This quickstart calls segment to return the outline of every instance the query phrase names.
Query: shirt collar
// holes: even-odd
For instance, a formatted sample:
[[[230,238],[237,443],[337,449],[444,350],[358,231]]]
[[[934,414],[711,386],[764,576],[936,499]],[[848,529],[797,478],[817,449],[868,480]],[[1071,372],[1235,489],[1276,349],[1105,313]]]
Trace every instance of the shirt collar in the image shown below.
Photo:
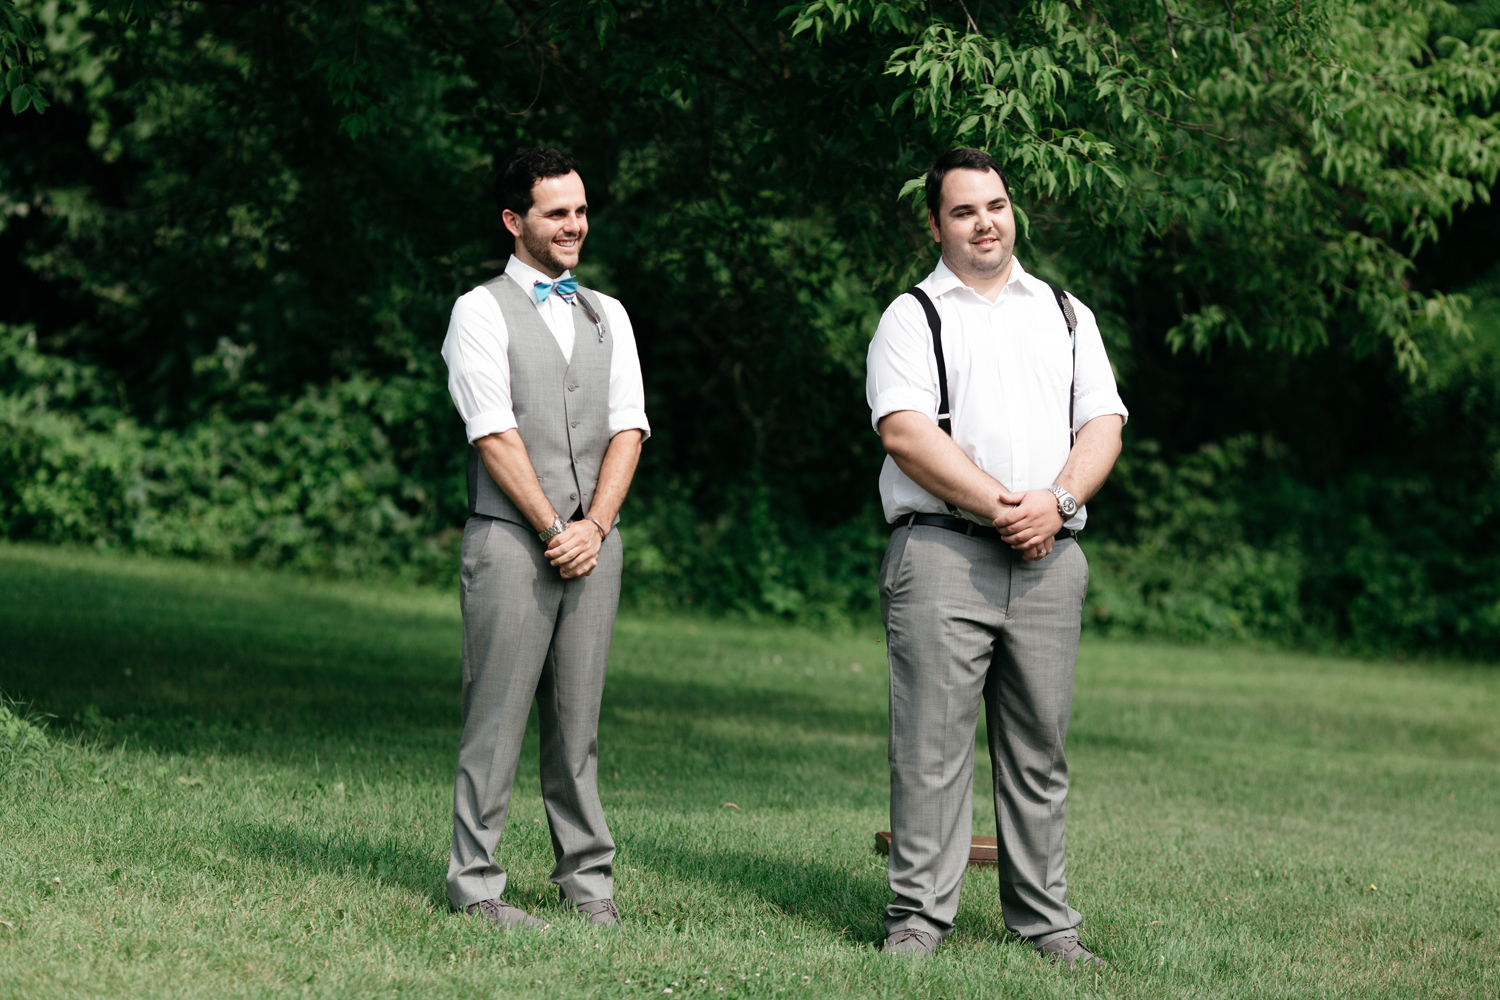
[[[924,284],[928,285],[929,293],[935,298],[949,292],[969,287],[948,267],[945,260],[941,259]],[[1024,268],[1018,258],[1013,257],[1011,271],[1005,286],[1001,289],[1001,295],[1012,294],[1023,291],[1028,294],[1036,294],[1036,289],[1031,284],[1036,281]]]
[[[512,254],[507,263],[504,273],[516,281],[529,296],[534,285],[537,281],[551,283],[555,280],[560,281],[570,276],[570,271],[566,270],[557,279],[553,279],[544,273],[521,261],[516,255]]]

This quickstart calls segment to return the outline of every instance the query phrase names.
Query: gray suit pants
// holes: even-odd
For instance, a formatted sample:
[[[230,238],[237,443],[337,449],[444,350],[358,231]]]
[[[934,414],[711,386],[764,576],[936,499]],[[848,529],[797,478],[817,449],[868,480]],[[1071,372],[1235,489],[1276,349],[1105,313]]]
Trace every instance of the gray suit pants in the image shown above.
[[[544,557],[545,546],[528,526],[477,516],[466,523],[461,549],[461,601],[463,621],[463,730],[458,756],[454,801],[454,829],[447,882],[449,901],[456,908],[503,895],[507,875],[494,856],[504,828],[514,776],[532,702],[537,702],[540,725],[541,787],[556,860],[551,879],[574,904],[613,896],[612,868],[615,846],[606,824],[597,789],[597,729],[609,649],[618,603],[623,551],[617,531],[610,533],[601,549],[598,566],[590,576],[565,581]]]
[[[1067,767],[1064,755],[1088,566],[1076,540],[1059,540],[1044,561],[1027,562],[1003,544],[931,526],[907,526],[894,530],[881,572],[882,612],[887,631],[890,665],[891,848],[887,873],[895,899],[885,910],[888,933],[911,927],[943,937],[952,931],[971,842],[974,738],[981,700],[985,706],[999,842],[999,890],[1005,926],[1039,945],[1074,930],[1083,918],[1067,905],[1064,863]]]

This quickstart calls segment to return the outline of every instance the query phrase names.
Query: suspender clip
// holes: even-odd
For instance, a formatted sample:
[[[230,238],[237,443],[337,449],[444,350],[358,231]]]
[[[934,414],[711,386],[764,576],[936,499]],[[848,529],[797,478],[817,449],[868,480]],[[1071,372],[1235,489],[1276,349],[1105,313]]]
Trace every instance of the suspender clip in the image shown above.
[[[587,316],[594,324],[598,333],[598,342],[602,344],[605,340],[605,329],[601,319],[590,304],[580,293],[575,296],[575,301],[582,305]]]

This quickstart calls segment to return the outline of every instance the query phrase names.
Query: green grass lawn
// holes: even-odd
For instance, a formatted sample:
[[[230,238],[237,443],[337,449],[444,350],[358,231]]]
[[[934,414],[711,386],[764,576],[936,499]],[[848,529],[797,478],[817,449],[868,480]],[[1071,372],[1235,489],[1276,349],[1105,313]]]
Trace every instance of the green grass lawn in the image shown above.
[[[453,758],[459,731],[459,618],[454,595],[30,547],[0,546],[0,690],[51,717],[42,738],[0,724],[0,996],[613,996],[1170,997],[1500,997],[1500,674],[1493,667],[1356,661],[1265,651],[1086,641],[1080,660],[1071,740],[1070,901],[1085,914],[1085,940],[1114,963],[1102,975],[1049,968],[1003,931],[993,869],[970,871],[956,931],[931,962],[891,962],[877,951],[887,890],[872,834],[888,826],[885,651],[875,630],[848,636],[682,618],[624,618],[617,631],[600,732],[603,797],[617,842],[617,899],[628,924],[621,933],[596,932],[562,916],[547,878],[553,861],[538,790],[534,724],[502,848],[514,900],[556,921],[547,934],[506,934],[449,914],[444,894]],[[994,833],[993,813],[983,797],[975,805],[975,833]],[[981,740],[976,782],[990,784]]]

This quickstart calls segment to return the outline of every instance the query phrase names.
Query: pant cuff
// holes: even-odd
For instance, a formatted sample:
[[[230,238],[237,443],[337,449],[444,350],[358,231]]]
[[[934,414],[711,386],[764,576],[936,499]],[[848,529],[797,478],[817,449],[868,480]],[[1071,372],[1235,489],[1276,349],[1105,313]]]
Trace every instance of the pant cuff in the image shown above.
[[[597,887],[592,891],[586,891],[576,886],[571,893],[559,886],[559,902],[565,906],[575,907],[582,904],[599,900],[613,898],[613,886],[612,884],[602,887]]]
[[[500,899],[504,890],[496,892],[485,886],[472,886],[464,890],[449,886],[448,891],[448,897],[451,908],[455,911],[461,911],[466,907],[490,899]]]

